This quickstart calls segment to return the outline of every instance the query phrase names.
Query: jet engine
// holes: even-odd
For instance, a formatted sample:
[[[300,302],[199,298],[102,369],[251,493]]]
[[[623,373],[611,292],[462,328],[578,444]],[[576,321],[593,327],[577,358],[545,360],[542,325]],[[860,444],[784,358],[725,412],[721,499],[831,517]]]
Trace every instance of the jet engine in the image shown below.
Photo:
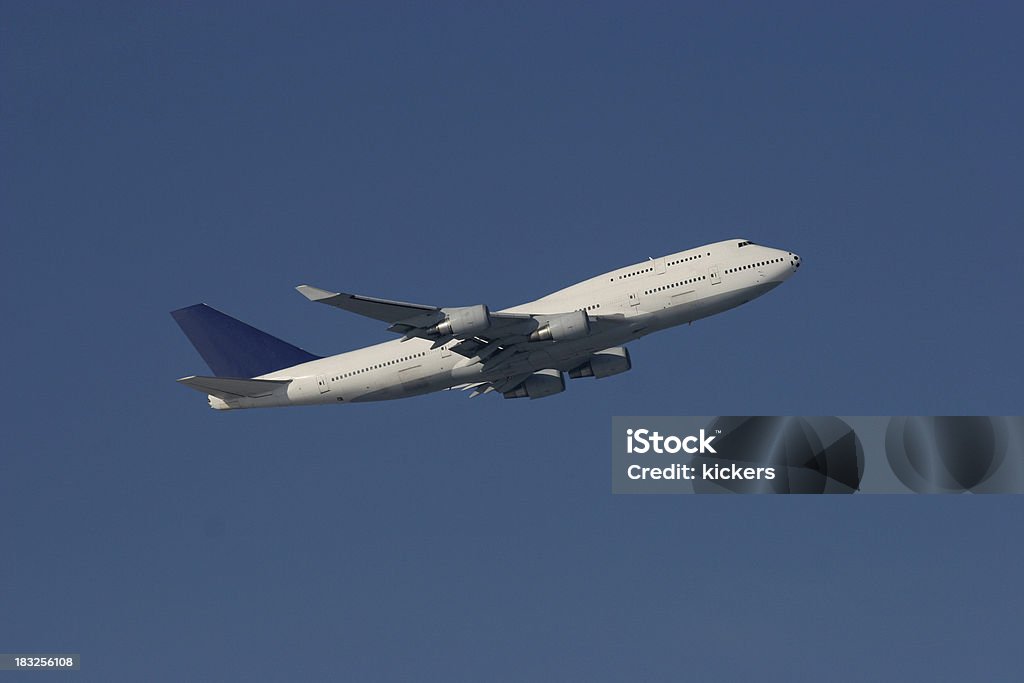
[[[514,389],[503,393],[505,399],[526,397],[532,399],[542,398],[563,392],[565,388],[564,378],[560,370],[550,369],[544,369],[530,375],[524,382]]]
[[[628,350],[624,347],[613,347],[608,349],[592,354],[589,360],[583,364],[569,371],[569,378],[594,377],[598,379],[622,373],[631,369],[631,360]]]
[[[547,317],[540,327],[528,336],[530,341],[567,341],[582,338],[588,335],[590,329],[588,315],[583,311],[575,311],[573,312]]]
[[[443,321],[435,325],[428,330],[429,333],[445,336],[471,336],[481,333],[490,327],[490,318],[487,306],[482,305],[447,308],[443,309],[446,317]]]

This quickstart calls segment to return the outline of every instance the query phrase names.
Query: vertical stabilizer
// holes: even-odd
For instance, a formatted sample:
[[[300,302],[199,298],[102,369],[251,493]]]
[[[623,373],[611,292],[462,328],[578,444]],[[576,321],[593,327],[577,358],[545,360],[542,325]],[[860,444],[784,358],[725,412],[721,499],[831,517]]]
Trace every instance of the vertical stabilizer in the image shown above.
[[[198,304],[170,312],[175,320],[216,376],[220,377],[251,378],[320,358],[223,313],[205,304]]]

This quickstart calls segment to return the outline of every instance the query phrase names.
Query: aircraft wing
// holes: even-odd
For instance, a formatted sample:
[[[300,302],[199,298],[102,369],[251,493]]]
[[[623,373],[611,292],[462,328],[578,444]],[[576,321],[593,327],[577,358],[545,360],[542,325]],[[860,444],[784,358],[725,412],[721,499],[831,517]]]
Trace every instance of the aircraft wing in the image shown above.
[[[306,285],[295,288],[308,299],[389,323],[388,330],[410,338],[431,339],[435,348],[454,340],[459,342],[449,347],[455,352],[495,368],[507,364],[515,354],[525,351],[528,343],[533,348],[552,342],[558,335],[550,330],[554,324],[562,335],[584,336],[627,323],[623,315],[589,316],[581,311],[570,311],[559,315],[491,312],[484,305],[446,308],[390,300],[347,293],[333,292]]]
[[[301,285],[295,288],[311,301],[333,306],[385,322],[394,323],[405,320],[423,321],[428,324],[432,320],[439,320],[443,318],[438,307],[389,300],[352,294],[331,292],[307,285]]]

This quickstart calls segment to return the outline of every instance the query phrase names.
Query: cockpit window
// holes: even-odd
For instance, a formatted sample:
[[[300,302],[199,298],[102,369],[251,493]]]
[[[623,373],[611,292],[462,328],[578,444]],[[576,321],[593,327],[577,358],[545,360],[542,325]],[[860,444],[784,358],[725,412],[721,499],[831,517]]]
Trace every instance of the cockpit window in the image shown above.
[[[753,244],[752,242],[748,241],[742,241],[738,243],[738,247],[741,248],[745,246]]]

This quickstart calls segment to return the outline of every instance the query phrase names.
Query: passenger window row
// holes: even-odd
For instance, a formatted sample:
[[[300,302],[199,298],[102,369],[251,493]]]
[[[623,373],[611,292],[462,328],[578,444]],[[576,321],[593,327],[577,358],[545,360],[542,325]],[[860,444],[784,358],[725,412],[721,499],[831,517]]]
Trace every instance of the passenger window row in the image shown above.
[[[400,358],[374,365],[350,372],[341,374],[331,378],[332,381],[337,381],[352,376],[364,373],[373,369],[377,369],[407,361],[416,358],[425,356],[427,352],[420,352]]]
[[[617,280],[618,279],[623,279],[633,277],[637,275],[653,271],[653,266],[630,273],[628,273],[618,276]],[[614,281],[615,277],[611,279]]]
[[[785,259],[782,258],[776,258],[743,266],[726,270],[725,273],[732,273],[763,266],[768,264],[781,262]]]
[[[643,293],[647,295],[684,285],[693,283],[701,280],[705,280],[708,276],[699,276],[690,279],[670,284],[660,287],[648,290]]]
[[[698,259],[703,257],[703,254],[697,254],[675,260],[667,263],[668,266],[672,266],[681,263]]]

